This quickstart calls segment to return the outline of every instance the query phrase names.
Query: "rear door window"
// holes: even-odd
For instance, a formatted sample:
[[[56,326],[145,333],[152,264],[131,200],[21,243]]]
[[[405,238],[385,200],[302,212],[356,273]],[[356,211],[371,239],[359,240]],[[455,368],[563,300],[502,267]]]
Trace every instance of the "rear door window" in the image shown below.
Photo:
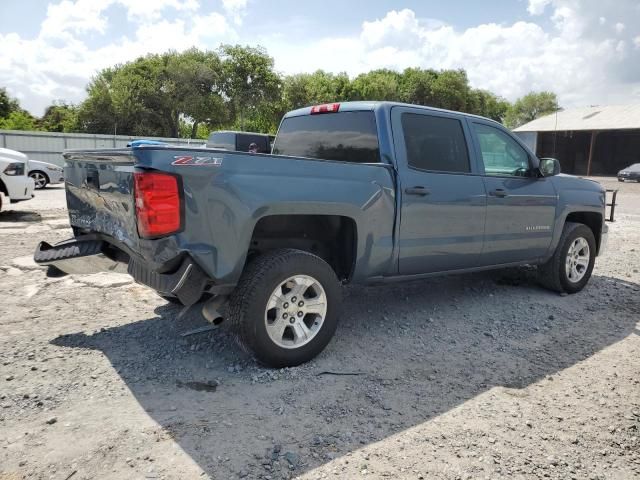
[[[375,117],[373,111],[357,111],[288,117],[283,120],[275,140],[273,154],[332,160],[356,163],[380,163],[380,157]]]
[[[402,124],[406,148],[408,165],[412,168],[429,171],[457,173],[470,173],[470,164],[467,146],[461,122],[457,119],[430,115],[407,113],[402,113]]]

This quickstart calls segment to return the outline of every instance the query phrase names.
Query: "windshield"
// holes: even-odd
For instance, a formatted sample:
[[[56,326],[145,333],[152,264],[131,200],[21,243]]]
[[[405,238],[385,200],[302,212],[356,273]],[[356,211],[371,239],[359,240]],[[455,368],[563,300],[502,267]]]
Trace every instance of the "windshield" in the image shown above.
[[[635,163],[637,164],[633,164],[628,167],[627,167],[622,170],[629,171],[640,171],[640,163]]]
[[[284,119],[276,137],[273,149],[273,154],[314,158],[359,163],[376,163],[380,162],[377,131],[374,113],[370,111],[359,111],[289,117]]]

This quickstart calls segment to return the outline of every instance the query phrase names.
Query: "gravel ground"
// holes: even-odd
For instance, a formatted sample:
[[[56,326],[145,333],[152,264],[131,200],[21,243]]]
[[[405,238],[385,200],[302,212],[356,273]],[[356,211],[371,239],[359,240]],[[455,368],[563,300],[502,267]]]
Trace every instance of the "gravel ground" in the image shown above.
[[[65,213],[63,188],[47,188],[33,201],[11,206],[0,218],[0,479],[185,478],[317,479],[321,478],[466,479],[487,478],[640,479],[640,184],[620,184],[607,178],[600,181],[620,190],[617,220],[611,227],[608,252],[597,261],[593,279],[583,293],[563,297],[538,288],[529,269],[449,277],[372,288],[346,287],[344,312],[334,340],[317,360],[295,369],[269,370],[255,365],[234,345],[225,329],[184,338],[180,334],[206,324],[196,309],[175,308],[126,276],[102,275],[49,278],[28,260],[39,240],[58,241],[70,236]]]

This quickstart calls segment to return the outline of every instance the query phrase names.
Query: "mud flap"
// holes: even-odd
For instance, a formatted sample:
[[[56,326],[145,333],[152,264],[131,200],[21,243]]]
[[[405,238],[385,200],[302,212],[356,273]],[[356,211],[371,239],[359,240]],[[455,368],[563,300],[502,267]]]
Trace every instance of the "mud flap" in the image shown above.
[[[129,259],[128,272],[136,281],[153,289],[165,296],[176,296],[184,306],[192,305],[198,302],[202,297],[208,278],[199,266],[187,257],[183,261],[179,268],[173,273],[159,273],[150,269],[143,263],[133,258]]]

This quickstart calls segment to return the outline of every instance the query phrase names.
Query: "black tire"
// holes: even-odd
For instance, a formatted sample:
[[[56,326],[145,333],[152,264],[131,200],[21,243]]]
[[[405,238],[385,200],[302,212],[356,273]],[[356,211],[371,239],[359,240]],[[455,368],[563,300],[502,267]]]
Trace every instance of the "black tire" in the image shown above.
[[[595,238],[591,229],[585,225],[580,223],[567,222],[564,227],[563,232],[553,256],[548,262],[538,267],[539,278],[543,286],[557,292],[571,294],[576,293],[582,290],[588,282],[591,276],[594,266],[596,254],[596,245]],[[587,242],[589,247],[589,262],[585,274],[579,281],[575,282],[571,281],[567,276],[565,264],[569,249],[573,242],[580,237],[584,238]]]
[[[272,251],[258,257],[246,267],[238,284],[230,298],[228,312],[230,326],[240,347],[261,363],[276,368],[299,365],[312,359],[320,353],[330,341],[336,329],[341,305],[341,291],[340,284],[333,269],[322,259],[307,252],[291,249],[281,249]],[[265,317],[269,299],[276,288],[294,275],[307,275],[316,280],[324,290],[327,309],[325,318],[320,328],[309,342],[297,348],[285,348],[275,343],[268,334]]]
[[[37,182],[36,176],[39,175],[43,178],[44,184],[41,184],[39,187],[37,183],[36,184],[35,189],[44,189],[50,182],[50,180],[47,174],[41,171],[31,171],[28,176],[32,178]]]

